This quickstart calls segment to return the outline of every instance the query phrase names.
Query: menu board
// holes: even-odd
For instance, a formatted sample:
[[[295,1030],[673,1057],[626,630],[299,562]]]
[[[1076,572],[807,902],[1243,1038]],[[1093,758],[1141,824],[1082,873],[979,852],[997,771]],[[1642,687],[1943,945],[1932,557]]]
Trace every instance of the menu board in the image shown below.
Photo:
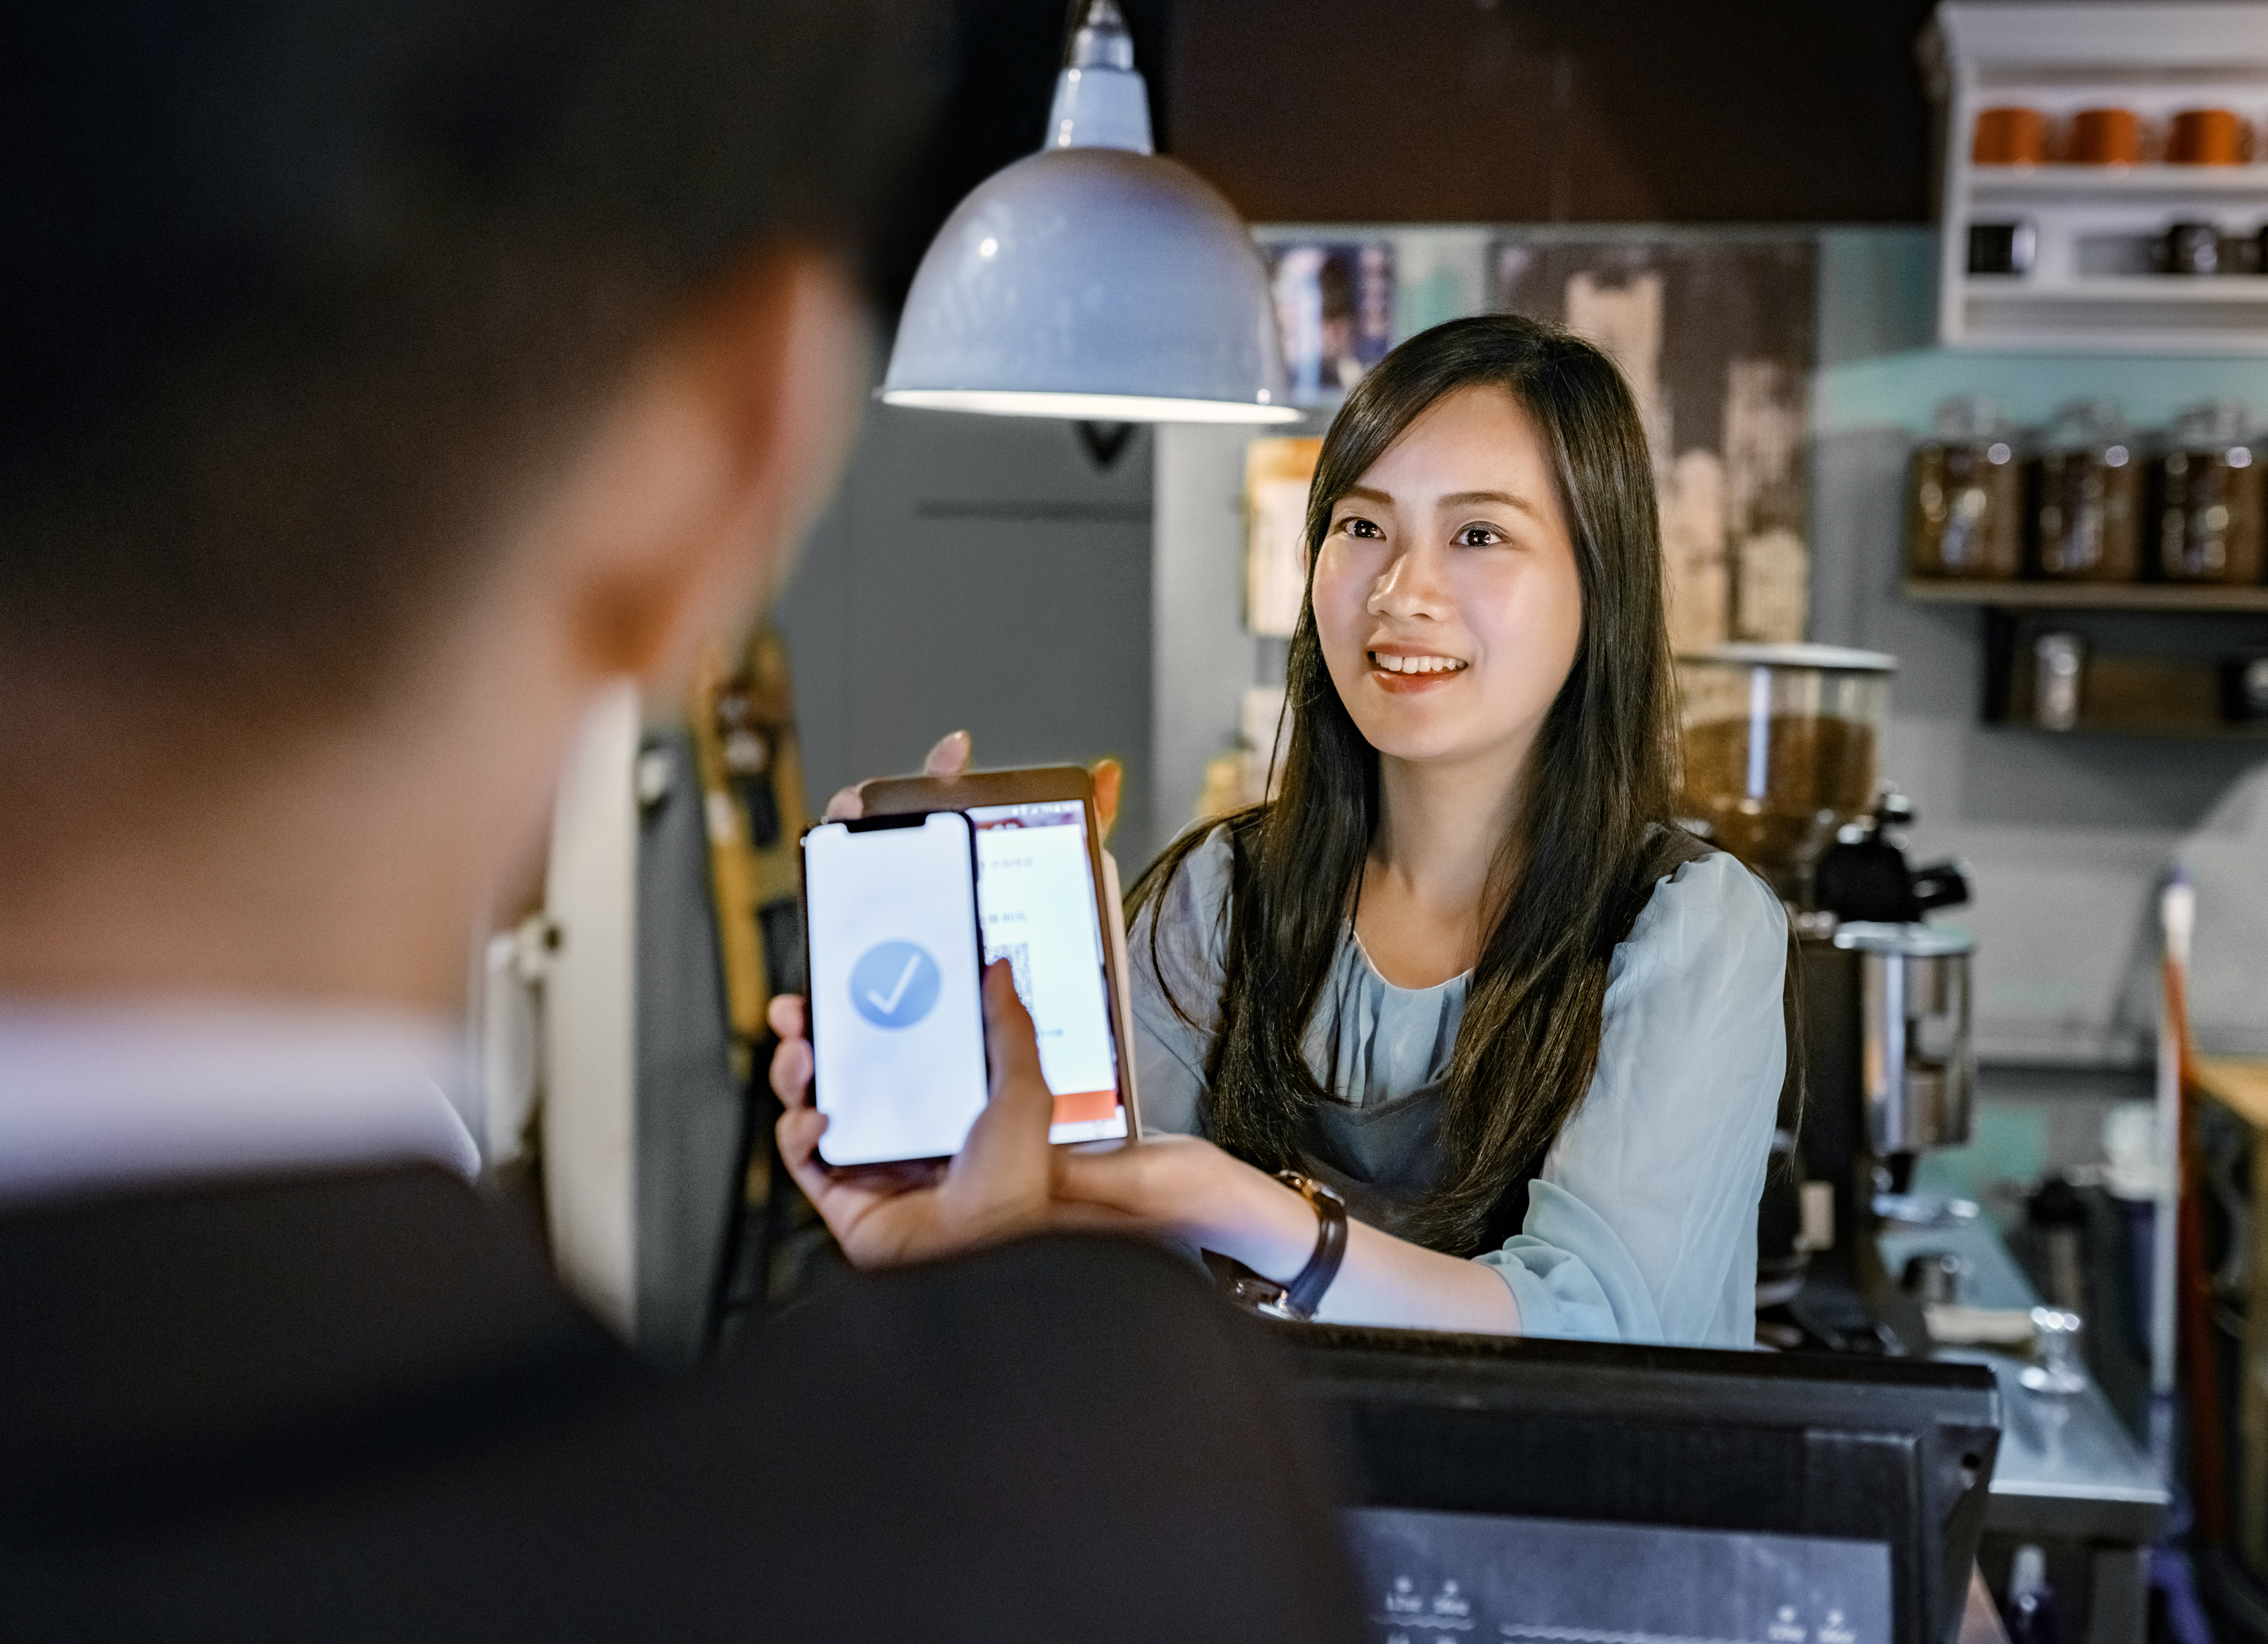
[[[1882,1542],[1774,1534],[1705,1530],[1380,1508],[1357,1508],[1346,1516],[1371,1637],[1383,1644],[1459,1644],[1462,1640],[1512,1640],[1515,1644],[1891,1644],[1892,1618],[1889,1548]]]

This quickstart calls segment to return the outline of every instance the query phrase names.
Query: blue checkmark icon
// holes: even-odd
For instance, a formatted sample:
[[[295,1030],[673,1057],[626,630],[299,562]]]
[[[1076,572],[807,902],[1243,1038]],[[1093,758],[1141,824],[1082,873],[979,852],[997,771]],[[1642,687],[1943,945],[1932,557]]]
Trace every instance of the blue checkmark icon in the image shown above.
[[[902,1029],[919,1022],[934,1005],[939,988],[939,972],[935,961],[922,947],[909,942],[893,940],[878,943],[859,958],[850,972],[850,987],[853,1007],[868,1021],[885,1029]]]

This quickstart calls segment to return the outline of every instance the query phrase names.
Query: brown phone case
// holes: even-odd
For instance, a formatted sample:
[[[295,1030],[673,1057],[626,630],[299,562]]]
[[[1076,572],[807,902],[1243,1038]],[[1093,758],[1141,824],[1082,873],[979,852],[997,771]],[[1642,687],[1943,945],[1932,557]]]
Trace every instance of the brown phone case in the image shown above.
[[[968,772],[951,781],[925,775],[875,779],[860,785],[864,811],[870,816],[1056,801],[1079,801],[1085,810],[1090,876],[1096,892],[1096,913],[1104,934],[1107,990],[1129,1141],[1140,1138],[1139,1099],[1132,1054],[1130,993],[1124,921],[1116,861],[1101,846],[1094,811],[1093,776],[1080,766],[1064,765],[1000,771]]]

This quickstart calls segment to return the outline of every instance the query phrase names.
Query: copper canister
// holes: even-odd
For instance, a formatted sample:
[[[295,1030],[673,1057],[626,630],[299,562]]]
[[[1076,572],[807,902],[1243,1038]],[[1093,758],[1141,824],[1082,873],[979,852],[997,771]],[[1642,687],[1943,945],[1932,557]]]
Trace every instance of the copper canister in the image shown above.
[[[1975,165],[2038,165],[2048,158],[2048,126],[2041,110],[2022,106],[1997,106],[1979,111],[1973,132],[1971,159]]]
[[[2110,401],[2088,400],[2064,407],[2043,444],[2035,517],[2037,545],[2036,567],[2040,576],[2057,579],[2121,582],[2137,580],[2141,569],[2140,544],[2146,474],[2132,437]]]
[[[2268,542],[2268,472],[2247,441],[2252,432],[2250,409],[2237,401],[2219,401],[2193,407],[2180,416],[2156,468],[2157,491],[2154,535],[2155,569],[2167,581],[2190,583],[2256,583],[2261,581]]]
[[[2071,121],[2066,159],[2071,164],[2099,165],[2132,165],[2142,158],[2142,128],[2136,112],[2124,107],[2097,107],[2080,110]]]
[[[1990,399],[1976,397],[1946,401],[1938,407],[1934,437],[1916,450],[1910,468],[1907,505],[1908,566],[1914,576],[2010,580],[2021,576],[2023,526],[2023,473],[2015,429]]]
[[[2212,107],[2183,110],[2174,116],[2165,155],[2170,164],[2207,165],[2235,165],[2243,162],[2249,133],[2242,120],[2233,111],[2226,108]]]

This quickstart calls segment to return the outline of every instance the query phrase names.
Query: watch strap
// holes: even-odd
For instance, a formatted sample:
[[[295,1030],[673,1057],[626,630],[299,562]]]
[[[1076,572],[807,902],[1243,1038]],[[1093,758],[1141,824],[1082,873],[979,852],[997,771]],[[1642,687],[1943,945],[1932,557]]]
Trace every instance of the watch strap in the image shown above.
[[[1312,1318],[1336,1275],[1343,1260],[1348,1239],[1348,1218],[1344,1200],[1326,1185],[1300,1172],[1288,1170],[1278,1172],[1278,1179],[1301,1194],[1316,1212],[1319,1224],[1316,1245],[1307,1263],[1285,1288],[1284,1304],[1304,1318]]]
[[[1310,1322],[1336,1275],[1345,1251],[1349,1223],[1344,1201],[1329,1187],[1294,1171],[1278,1171],[1278,1178],[1307,1200],[1318,1217],[1317,1244],[1308,1261],[1287,1286],[1245,1270],[1228,1285],[1232,1299],[1266,1317],[1301,1323]]]

